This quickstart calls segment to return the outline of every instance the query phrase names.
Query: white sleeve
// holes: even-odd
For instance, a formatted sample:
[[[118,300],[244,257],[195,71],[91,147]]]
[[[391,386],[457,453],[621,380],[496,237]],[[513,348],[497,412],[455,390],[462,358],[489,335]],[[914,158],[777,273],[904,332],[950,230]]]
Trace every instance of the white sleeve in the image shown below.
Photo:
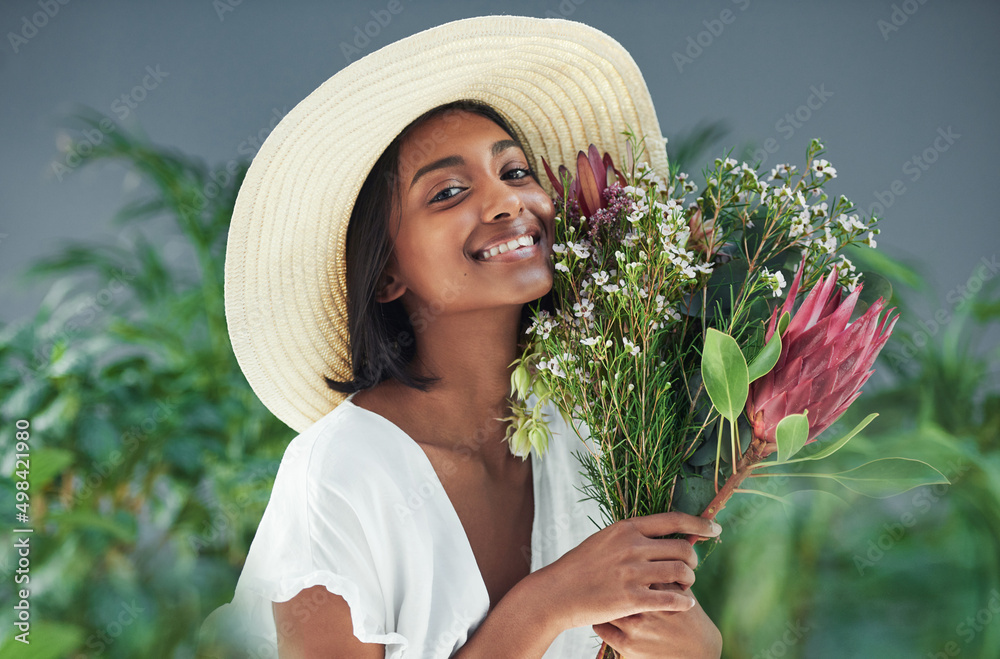
[[[268,504],[252,544],[238,584],[233,602],[240,610],[245,634],[261,634],[255,625],[264,626],[275,643],[284,630],[275,628],[272,614],[270,627],[265,626],[271,602],[287,602],[304,589],[318,585],[343,598],[350,608],[354,634],[361,642],[386,644],[386,657],[401,656],[408,642],[405,637],[387,628],[387,617],[394,627],[393,613],[387,607],[380,582],[378,566],[372,550],[377,540],[365,532],[363,502],[345,495],[338,481],[343,478],[366,478],[374,475],[353,473],[340,457],[330,464],[336,454],[322,441],[307,441],[300,435],[288,447],[280,465]],[[311,612],[309,602],[292,612],[298,621]]]

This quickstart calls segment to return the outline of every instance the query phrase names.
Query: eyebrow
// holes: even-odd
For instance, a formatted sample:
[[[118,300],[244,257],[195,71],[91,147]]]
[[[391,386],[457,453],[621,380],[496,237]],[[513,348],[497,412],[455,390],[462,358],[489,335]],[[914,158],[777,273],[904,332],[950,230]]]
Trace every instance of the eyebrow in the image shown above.
[[[437,169],[456,166],[466,164],[462,156],[454,155],[445,157],[426,165],[418,170],[411,181],[410,188],[414,186],[418,179],[425,174]],[[491,147],[491,157],[495,157],[510,148],[515,147],[521,148],[517,141],[510,139],[496,141]]]

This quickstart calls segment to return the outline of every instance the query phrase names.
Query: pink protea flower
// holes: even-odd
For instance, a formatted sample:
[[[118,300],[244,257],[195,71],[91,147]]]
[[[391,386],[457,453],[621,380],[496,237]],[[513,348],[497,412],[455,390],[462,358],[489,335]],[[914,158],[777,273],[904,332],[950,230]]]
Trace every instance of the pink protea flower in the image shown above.
[[[626,185],[626,181],[623,175],[615,169],[610,154],[605,153],[602,160],[596,145],[590,144],[587,154],[580,150],[577,157],[577,175],[570,185],[569,198],[577,203],[582,214],[588,218],[607,205],[605,192],[609,185],[609,174],[622,185]],[[563,165],[559,165],[559,177],[555,175],[547,162],[543,158],[543,166],[558,196],[564,196],[565,191],[562,180],[569,170]]]
[[[787,415],[808,412],[809,432],[807,443],[815,440],[817,436],[837,420],[861,393],[860,388],[874,372],[871,368],[898,319],[898,314],[890,319],[893,308],[879,321],[885,304],[881,297],[857,320],[849,322],[861,289],[860,285],[845,299],[841,301],[841,290],[837,283],[837,273],[836,269],[815,287],[791,319],[783,335],[781,352],[775,368],[751,384],[746,409],[755,437],[767,442],[762,458],[776,450],[776,425]],[[766,334],[767,341],[773,336],[778,318],[786,311],[791,314],[804,267],[804,261],[797,273],[782,307],[774,310]]]

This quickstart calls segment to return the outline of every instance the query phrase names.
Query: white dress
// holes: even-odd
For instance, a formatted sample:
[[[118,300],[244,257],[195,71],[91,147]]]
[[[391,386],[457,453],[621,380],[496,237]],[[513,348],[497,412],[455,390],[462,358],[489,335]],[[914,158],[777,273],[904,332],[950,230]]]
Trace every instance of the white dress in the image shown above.
[[[234,650],[217,653],[201,650],[199,657],[264,659],[277,658],[277,634],[271,603],[288,601],[305,588],[321,584],[349,603],[355,636],[363,642],[385,644],[385,659],[447,657],[460,649],[488,614],[489,596],[463,526],[425,452],[404,431],[383,416],[353,404],[353,395],[292,441],[283,455],[269,500],[238,581],[233,601],[214,610],[202,625],[200,648],[216,647],[208,640],[234,639]],[[546,418],[553,433],[548,450],[541,459],[531,452],[534,494],[530,571],[547,566],[598,530],[602,517],[595,501],[583,499],[584,474],[575,453],[587,451],[583,443],[549,403]],[[600,646],[600,640],[589,626],[563,631],[543,656],[547,659],[592,659]],[[587,438],[587,425],[578,422]]]

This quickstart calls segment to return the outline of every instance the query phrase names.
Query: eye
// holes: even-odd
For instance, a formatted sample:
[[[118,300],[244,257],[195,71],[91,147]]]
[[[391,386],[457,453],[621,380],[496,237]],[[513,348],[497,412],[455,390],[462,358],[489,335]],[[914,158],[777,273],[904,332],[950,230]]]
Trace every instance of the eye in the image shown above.
[[[443,189],[432,198],[429,203],[433,203],[447,201],[461,192],[464,188],[452,186],[447,188]]]
[[[502,178],[506,178],[514,180],[517,180],[529,177],[532,175],[532,170],[525,168],[515,168],[510,170],[509,170],[502,175]]]

